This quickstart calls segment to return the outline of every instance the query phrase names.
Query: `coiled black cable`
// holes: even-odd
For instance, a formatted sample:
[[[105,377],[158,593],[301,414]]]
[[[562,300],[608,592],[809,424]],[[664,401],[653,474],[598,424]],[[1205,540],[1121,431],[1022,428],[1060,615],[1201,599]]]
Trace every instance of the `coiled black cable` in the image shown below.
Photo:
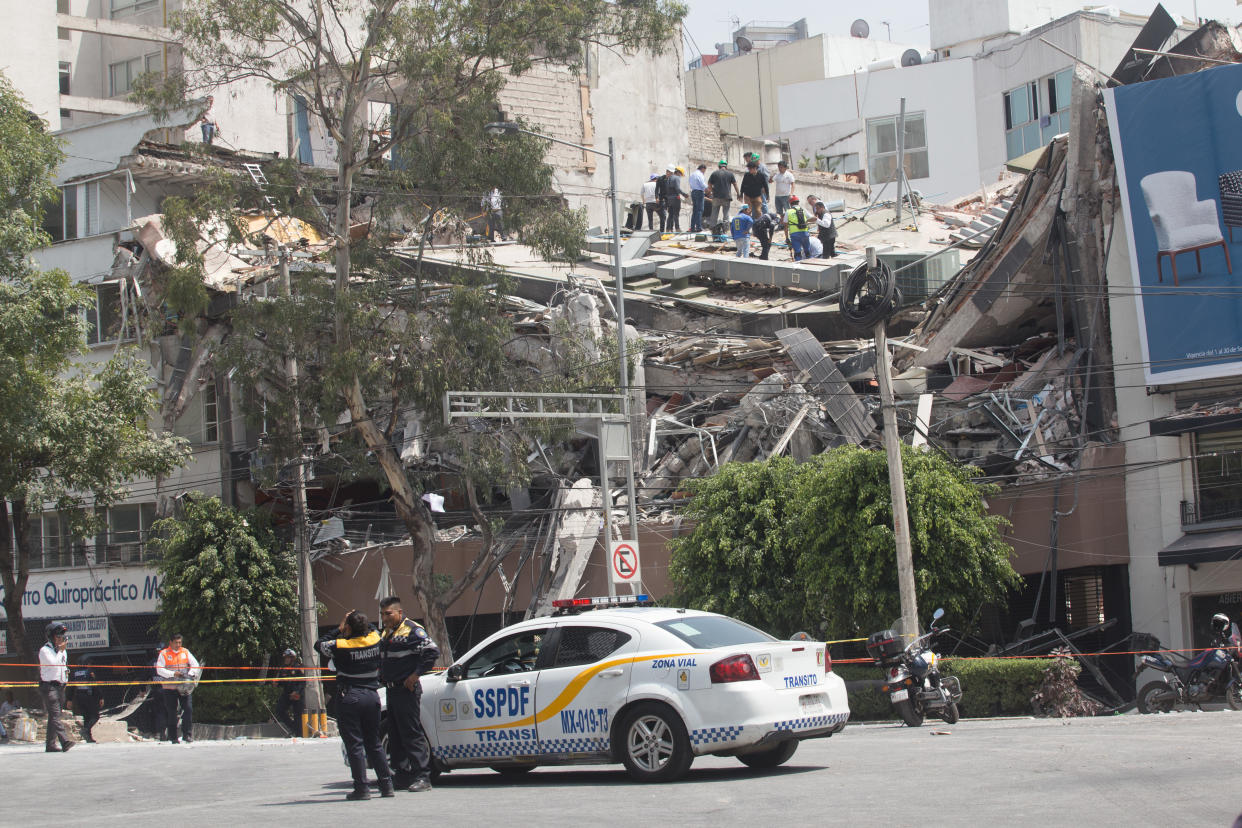
[[[865,261],[854,269],[845,281],[840,302],[841,313],[847,324],[861,332],[870,333],[878,323],[891,317],[900,305],[902,300],[901,292],[888,265],[881,262],[870,268]]]

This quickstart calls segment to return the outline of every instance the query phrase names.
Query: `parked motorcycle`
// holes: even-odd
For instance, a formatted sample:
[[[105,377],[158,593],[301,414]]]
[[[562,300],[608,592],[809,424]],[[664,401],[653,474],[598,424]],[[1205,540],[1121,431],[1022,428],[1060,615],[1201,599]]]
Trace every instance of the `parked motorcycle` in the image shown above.
[[[868,653],[887,676],[881,687],[882,692],[889,694],[892,704],[906,724],[911,727],[921,726],[927,713],[937,715],[949,724],[957,723],[959,716],[958,702],[963,697],[959,681],[955,676],[942,675],[938,667],[938,657],[931,649],[932,640],[949,628],[938,627],[937,623],[944,615],[944,609],[936,609],[928,632],[903,646],[899,635],[893,628],[869,635],[866,647]]]
[[[1203,703],[1222,699],[1234,710],[1242,709],[1242,638],[1237,624],[1223,614],[1216,614],[1212,620],[1214,639],[1212,646],[1186,661],[1185,656],[1176,656],[1177,660],[1162,653],[1143,655],[1140,660],[1143,666],[1152,668],[1165,674],[1162,679],[1151,681],[1144,685],[1137,695],[1137,705],[1140,713],[1168,712],[1178,707],[1192,707],[1200,710]]]

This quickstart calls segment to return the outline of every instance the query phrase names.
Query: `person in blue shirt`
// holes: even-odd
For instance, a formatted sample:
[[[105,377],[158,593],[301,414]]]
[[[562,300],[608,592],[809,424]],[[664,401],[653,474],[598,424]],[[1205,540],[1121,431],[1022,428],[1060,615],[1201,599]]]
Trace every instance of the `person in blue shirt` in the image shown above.
[[[731,235],[735,242],[737,249],[736,256],[740,258],[749,258],[750,244],[750,237],[753,221],[750,214],[751,210],[750,205],[746,204],[739,207],[739,213],[730,222]]]

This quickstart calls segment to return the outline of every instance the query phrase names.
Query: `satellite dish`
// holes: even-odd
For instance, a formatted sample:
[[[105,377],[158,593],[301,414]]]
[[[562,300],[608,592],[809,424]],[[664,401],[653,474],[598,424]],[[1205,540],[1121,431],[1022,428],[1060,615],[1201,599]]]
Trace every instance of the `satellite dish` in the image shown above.
[[[753,50],[754,46],[751,39],[743,35],[738,35],[735,39],[735,45],[740,52],[747,53]]]
[[[858,38],[868,38],[870,31],[869,25],[865,20],[860,18],[855,20],[850,27],[850,36]]]
[[[922,55],[917,49],[911,48],[902,53],[900,61],[903,67],[919,66],[922,62]]]

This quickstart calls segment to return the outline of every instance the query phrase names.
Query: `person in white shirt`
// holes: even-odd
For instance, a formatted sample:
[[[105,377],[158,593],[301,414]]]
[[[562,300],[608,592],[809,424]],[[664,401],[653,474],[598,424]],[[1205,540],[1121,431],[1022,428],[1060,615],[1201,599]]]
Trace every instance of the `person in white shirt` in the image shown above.
[[[39,651],[39,689],[47,715],[47,731],[45,747],[46,752],[66,752],[76,744],[69,740],[62,719],[62,712],[65,702],[65,686],[68,680],[66,641],[68,629],[61,623],[52,623],[46,628],[47,642]]]
[[[651,174],[648,181],[641,186],[641,194],[647,215],[648,229],[656,230],[655,217],[659,215],[661,227],[663,226],[665,217],[663,204],[660,200],[657,191],[657,182],[659,175]]]
[[[494,242],[497,235],[503,240],[507,240],[503,225],[503,198],[499,188],[494,188],[480,200],[480,206],[484,209],[487,219],[487,236],[489,241]]]
[[[778,166],[778,173],[772,178],[773,186],[773,193],[777,214],[784,214],[789,208],[789,198],[794,192],[794,176],[784,161],[779,161]]]
[[[703,228],[702,220],[703,218],[707,180],[705,174],[707,168],[706,164],[700,163],[695,171],[690,174],[689,184],[692,201],[692,212],[690,226],[690,232],[701,232]]]

